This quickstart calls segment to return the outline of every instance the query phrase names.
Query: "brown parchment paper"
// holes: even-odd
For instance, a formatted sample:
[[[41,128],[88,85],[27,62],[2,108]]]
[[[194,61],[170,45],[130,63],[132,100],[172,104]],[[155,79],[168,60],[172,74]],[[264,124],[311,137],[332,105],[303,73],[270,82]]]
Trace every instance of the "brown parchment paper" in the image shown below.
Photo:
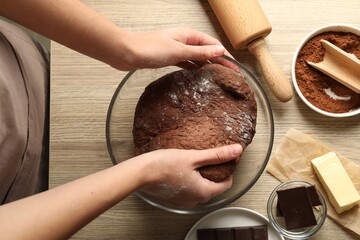
[[[343,227],[348,229],[360,236],[360,207],[358,206],[339,215],[329,201],[325,190],[322,186],[311,166],[311,160],[333,150],[311,136],[302,132],[292,128],[287,132],[275,153],[274,152],[266,169],[268,172],[281,181],[300,179],[298,180],[304,180],[316,185],[317,189],[321,192],[326,200],[328,211],[328,216]],[[336,153],[344,167],[348,173],[358,192],[360,192],[360,166],[349,160],[345,157],[337,153]]]

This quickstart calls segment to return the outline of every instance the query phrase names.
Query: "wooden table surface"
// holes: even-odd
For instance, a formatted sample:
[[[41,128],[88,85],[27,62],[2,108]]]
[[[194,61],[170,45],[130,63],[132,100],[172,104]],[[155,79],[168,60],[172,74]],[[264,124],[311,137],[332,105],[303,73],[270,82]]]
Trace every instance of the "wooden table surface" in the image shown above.
[[[104,64],[52,42],[51,47],[51,123],[50,156],[50,184],[51,188],[111,166],[105,139],[105,124],[107,111],[110,100],[117,86],[126,73],[115,70]],[[236,52],[232,48],[207,1],[201,0],[149,0],[145,1],[119,0],[96,1],[84,0],[84,2],[119,25],[132,31],[141,31],[185,25],[207,33],[221,40],[234,56],[262,81],[262,75],[255,59],[246,51]],[[266,38],[267,45],[273,57],[280,65],[290,80],[290,71],[294,50],[307,33],[323,25],[335,23],[346,23],[360,27],[359,9],[360,1],[356,0],[337,1],[281,0],[259,0],[273,27],[271,34]],[[136,196],[131,195],[95,220],[75,235],[72,239],[183,239],[190,228],[202,215],[180,215],[157,209],[145,203]],[[287,130],[292,127],[313,135],[331,148],[360,164],[360,116],[340,119],[331,118],[319,115],[306,106],[297,95],[288,103],[279,103],[265,87],[272,106],[275,122],[275,134],[274,151]],[[250,208],[266,216],[266,203],[271,190],[280,182],[268,174],[264,172],[256,184],[242,197],[230,205]],[[322,229],[313,239],[356,239],[354,235],[341,228],[329,218]]]

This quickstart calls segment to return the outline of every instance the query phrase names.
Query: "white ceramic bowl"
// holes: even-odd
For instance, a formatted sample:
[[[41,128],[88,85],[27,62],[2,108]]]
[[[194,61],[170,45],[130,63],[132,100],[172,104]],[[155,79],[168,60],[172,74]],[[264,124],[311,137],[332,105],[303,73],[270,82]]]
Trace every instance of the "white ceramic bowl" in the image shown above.
[[[295,89],[298,95],[302,100],[305,104],[315,111],[323,115],[333,117],[348,117],[356,115],[360,113],[360,108],[343,113],[334,113],[325,111],[315,106],[309,101],[306,98],[301,91],[297,83],[295,71],[296,61],[301,50],[308,41],[314,37],[325,32],[348,32],[353,33],[360,36],[360,28],[345,24],[332,24],[323,26],[316,29],[306,36],[301,42],[295,52],[292,63],[292,81]]]

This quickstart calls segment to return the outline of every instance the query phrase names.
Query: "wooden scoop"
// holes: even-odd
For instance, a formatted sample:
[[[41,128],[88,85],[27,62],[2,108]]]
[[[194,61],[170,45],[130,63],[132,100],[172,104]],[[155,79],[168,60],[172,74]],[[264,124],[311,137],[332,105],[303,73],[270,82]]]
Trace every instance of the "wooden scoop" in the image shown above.
[[[307,61],[308,64],[341,83],[351,89],[357,93],[360,93],[360,60],[354,55],[346,52],[331,43],[327,41],[322,39],[321,43],[325,50],[325,53],[323,61],[318,63]]]

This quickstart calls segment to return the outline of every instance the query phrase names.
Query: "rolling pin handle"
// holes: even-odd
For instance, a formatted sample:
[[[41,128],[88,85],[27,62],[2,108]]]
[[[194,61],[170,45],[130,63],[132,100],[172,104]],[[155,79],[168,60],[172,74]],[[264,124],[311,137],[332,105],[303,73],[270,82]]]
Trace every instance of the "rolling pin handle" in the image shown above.
[[[287,102],[292,98],[293,94],[292,88],[290,83],[282,70],[278,64],[274,60],[270,54],[266,46],[264,38],[258,38],[249,44],[247,47],[253,56],[254,55],[260,64],[263,74],[264,78],[270,89],[277,99],[282,102]]]

